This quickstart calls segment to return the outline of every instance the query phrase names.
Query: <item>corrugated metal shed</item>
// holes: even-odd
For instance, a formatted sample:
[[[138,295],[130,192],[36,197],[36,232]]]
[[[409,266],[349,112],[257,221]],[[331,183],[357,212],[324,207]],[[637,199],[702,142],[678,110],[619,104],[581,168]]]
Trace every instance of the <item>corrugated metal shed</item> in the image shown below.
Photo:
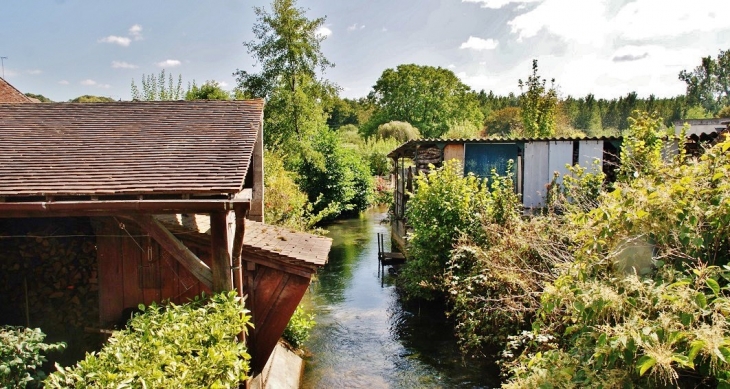
[[[241,190],[247,173],[258,131],[262,122],[263,100],[241,101],[189,101],[86,103],[0,104],[0,197],[21,196],[138,195],[179,194],[234,194]]]

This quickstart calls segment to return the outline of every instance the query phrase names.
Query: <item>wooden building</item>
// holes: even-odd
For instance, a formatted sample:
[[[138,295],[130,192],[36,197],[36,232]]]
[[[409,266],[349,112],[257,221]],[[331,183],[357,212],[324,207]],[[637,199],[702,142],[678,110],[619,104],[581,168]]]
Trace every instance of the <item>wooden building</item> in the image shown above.
[[[55,233],[54,224],[76,224],[75,230],[87,231],[96,258],[81,271],[69,271],[74,261],[61,261],[59,272],[72,272],[76,276],[52,280],[54,297],[44,295],[46,289],[32,290],[44,281],[33,276],[50,273],[43,268],[58,263],[51,259],[18,254],[19,265],[0,267],[1,276],[11,279],[21,274],[26,281],[26,309],[19,305],[17,310],[27,310],[29,294],[55,300],[57,305],[76,303],[98,305],[97,323],[85,323],[86,327],[108,328],[121,320],[124,309],[167,299],[180,304],[201,292],[214,292],[235,289],[246,298],[255,326],[247,340],[254,372],[260,372],[309,284],[312,275],[325,264],[331,243],[330,239],[263,225],[263,100],[236,101],[0,104],[0,220],[0,237],[23,239],[15,229],[25,225],[42,226],[31,235],[40,243]],[[0,259],[13,257],[9,245],[5,245]],[[69,256],[71,250],[59,249],[53,255]],[[80,296],[80,289],[95,291]]]
[[[429,164],[439,168],[445,161],[455,159],[459,161],[465,174],[472,173],[485,178],[490,176],[492,169],[503,176],[506,172],[510,160],[512,164],[516,192],[521,195],[523,206],[527,209],[544,207],[547,186],[552,180],[556,171],[561,177],[567,173],[566,165],[579,164],[590,169],[597,168],[608,174],[609,179],[613,178],[622,138],[612,137],[594,137],[592,138],[544,138],[532,139],[522,138],[500,139],[424,139],[412,140],[403,144],[388,154],[396,167],[396,172],[393,176],[394,184],[394,215],[392,227],[394,241],[403,248],[407,225],[405,218],[405,210],[409,192],[413,192],[413,179],[415,175],[429,170]]]

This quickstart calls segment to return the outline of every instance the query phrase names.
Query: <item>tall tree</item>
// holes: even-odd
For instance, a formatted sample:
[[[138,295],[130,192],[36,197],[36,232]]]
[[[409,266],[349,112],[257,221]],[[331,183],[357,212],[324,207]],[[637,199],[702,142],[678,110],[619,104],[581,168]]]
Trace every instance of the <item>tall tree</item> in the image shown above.
[[[257,20],[253,30],[256,39],[243,44],[256,60],[261,70],[257,74],[238,69],[236,74],[240,89],[246,97],[267,98],[265,144],[272,146],[278,145],[285,148],[287,152],[301,150],[296,146],[315,134],[319,126],[325,125],[325,116],[320,102],[336,91],[335,87],[319,77],[325,70],[334,65],[322,54],[320,44],[326,37],[317,33],[318,28],[324,25],[325,18],[307,19],[304,9],[296,8],[296,0],[273,0],[270,11],[260,7],[254,7]]]
[[[535,59],[532,64],[532,73],[524,83],[520,78],[518,84],[522,92],[520,98],[521,112],[524,129],[524,135],[528,137],[548,137],[555,135],[558,97],[554,85],[555,80],[552,78],[550,88],[546,88],[546,80],[541,78],[538,74],[538,61]]]
[[[480,111],[478,96],[450,70],[437,67],[409,64],[399,66],[395,69],[387,69],[383,72],[368,97],[376,104],[376,110],[363,132],[370,136],[380,124],[392,121],[402,121],[407,122],[418,128],[424,137],[438,137],[448,131],[451,126],[467,123],[483,128],[484,114]]]
[[[679,74],[679,79],[683,81],[687,84],[686,93],[688,106],[700,106],[708,112],[712,114],[716,114],[725,106],[730,105],[730,50],[724,51],[722,49],[715,60],[710,56],[702,58],[701,64],[692,71],[682,70]]]
[[[190,83],[187,91],[185,94],[185,100],[231,100],[231,94],[223,89],[217,81],[207,81],[202,85],[198,87],[194,80],[191,85]]]

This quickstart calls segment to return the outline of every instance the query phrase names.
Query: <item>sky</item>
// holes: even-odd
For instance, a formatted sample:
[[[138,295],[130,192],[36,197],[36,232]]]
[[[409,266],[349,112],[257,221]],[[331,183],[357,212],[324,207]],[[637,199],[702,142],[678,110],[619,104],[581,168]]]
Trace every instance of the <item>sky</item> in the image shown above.
[[[473,89],[491,91],[497,94],[519,93],[518,80],[530,76],[532,60],[537,58],[540,76],[554,80],[561,97],[580,97],[591,93],[600,98],[617,98],[633,91],[641,97],[668,97],[684,94],[686,85],[677,78],[679,71],[694,69],[706,55],[715,57],[722,50],[730,50],[730,0],[302,0],[297,2],[309,18],[327,17],[319,33],[326,37],[322,45],[323,54],[336,65],[323,75],[340,86],[342,97],[365,97],[384,70],[410,63],[448,68]],[[198,85],[213,79],[229,90],[237,85],[233,73],[238,69],[256,72],[256,63],[242,44],[253,39],[254,7],[270,8],[268,0],[209,0],[38,0],[34,1],[6,1],[0,4],[0,51],[5,79],[23,92],[41,94],[55,101],[66,101],[82,95],[98,95],[129,101],[132,79],[139,86],[143,75],[158,74],[162,69],[176,77],[182,75],[184,87],[194,80]]]

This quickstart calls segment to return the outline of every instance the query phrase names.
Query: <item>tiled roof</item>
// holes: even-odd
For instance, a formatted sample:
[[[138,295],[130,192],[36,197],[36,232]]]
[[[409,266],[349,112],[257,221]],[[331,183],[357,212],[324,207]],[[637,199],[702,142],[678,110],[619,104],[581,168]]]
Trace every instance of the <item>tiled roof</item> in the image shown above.
[[[0,103],[32,103],[33,101],[6,81],[0,76]]]
[[[601,136],[599,137],[541,137],[537,138],[515,137],[499,137],[477,138],[427,138],[410,140],[402,144],[388,154],[391,158],[403,156],[407,153],[411,153],[415,152],[416,147],[421,145],[440,144],[457,144],[480,143],[507,143],[543,141],[610,141],[621,140],[621,137]]]
[[[262,124],[263,100],[242,101],[176,101],[154,102],[0,104],[0,196],[80,195],[223,194],[237,193],[242,188],[259,128]]]
[[[295,265],[312,266],[322,266],[326,264],[332,240],[329,238],[253,221],[245,220],[244,252],[255,254],[267,258]],[[197,240],[205,245],[209,242],[210,219],[209,215],[156,215],[155,217],[159,220],[174,233]]]

